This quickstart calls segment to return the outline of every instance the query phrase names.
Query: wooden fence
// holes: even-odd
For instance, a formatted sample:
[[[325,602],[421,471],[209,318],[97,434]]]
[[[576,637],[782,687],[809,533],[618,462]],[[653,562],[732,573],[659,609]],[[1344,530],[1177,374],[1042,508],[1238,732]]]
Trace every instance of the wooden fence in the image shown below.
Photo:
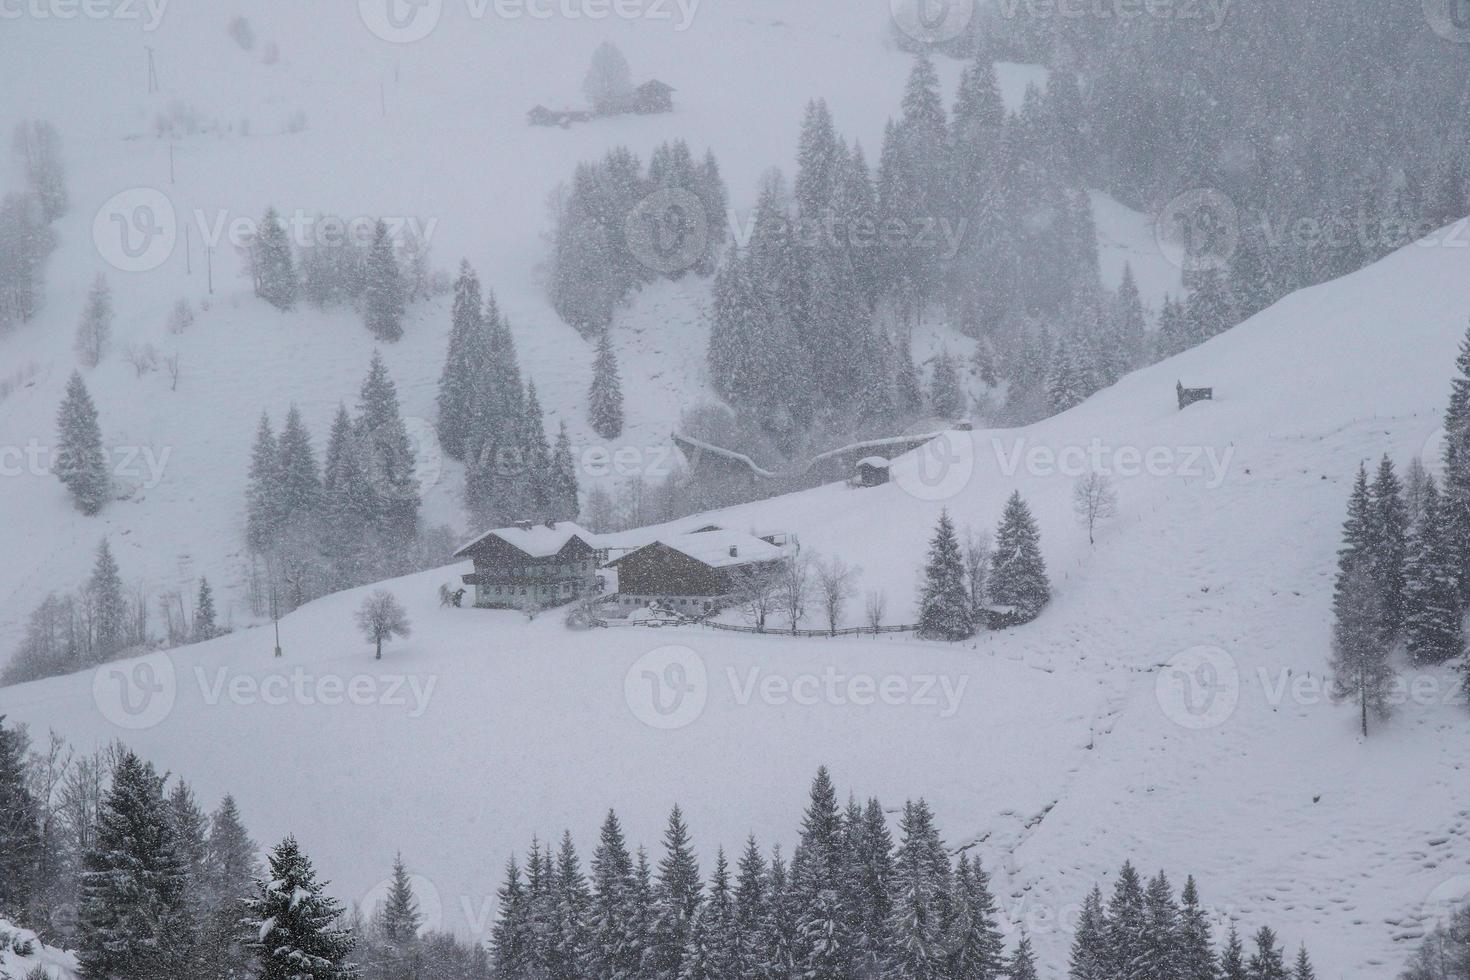
[[[719,630],[781,637],[786,636],[809,637],[839,637],[911,632],[918,630],[918,625],[898,625],[874,627],[849,627],[835,630],[817,629],[791,629],[761,628],[709,621],[700,621],[700,625]]]

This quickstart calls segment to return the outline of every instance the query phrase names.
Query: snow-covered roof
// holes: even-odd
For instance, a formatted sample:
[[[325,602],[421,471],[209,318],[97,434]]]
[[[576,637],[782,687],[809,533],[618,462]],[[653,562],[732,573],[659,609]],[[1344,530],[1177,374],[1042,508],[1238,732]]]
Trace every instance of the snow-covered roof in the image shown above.
[[[469,550],[492,536],[534,558],[544,558],[553,556],[560,552],[572,538],[579,538],[591,547],[599,549],[605,547],[599,536],[570,521],[536,523],[528,526],[518,525],[490,530],[462,546],[454,552],[454,557],[464,557]]]
[[[608,563],[614,565],[643,548],[660,544],[713,568],[727,567],[778,560],[790,554],[788,547],[775,545],[747,532],[718,528],[679,534],[664,535],[645,543]]]
[[[882,468],[887,468],[891,464],[889,459],[879,456],[868,456],[858,461],[857,466],[868,466]]]

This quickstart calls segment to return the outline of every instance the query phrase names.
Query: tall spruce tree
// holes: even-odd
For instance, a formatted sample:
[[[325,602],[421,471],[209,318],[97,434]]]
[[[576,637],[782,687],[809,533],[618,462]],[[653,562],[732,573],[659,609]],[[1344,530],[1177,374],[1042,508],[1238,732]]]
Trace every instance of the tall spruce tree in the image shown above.
[[[1276,934],[1269,926],[1262,926],[1254,936],[1255,948],[1248,962],[1250,980],[1289,980],[1289,974],[1284,962],[1284,951],[1277,944]]]
[[[406,865],[400,853],[395,856],[387,894],[374,912],[373,933],[382,962],[380,971],[387,980],[413,980],[420,970],[420,932],[424,921]]]
[[[110,659],[126,646],[128,609],[119,569],[107,539],[103,538],[98,546],[92,572],[86,586],[87,601],[92,611],[92,627],[91,636],[94,661],[99,663]]]
[[[252,451],[247,490],[247,519],[246,534],[247,542],[253,551],[264,553],[271,551],[279,540],[283,528],[282,475],[277,441],[268,416],[263,412],[259,421]]]
[[[623,397],[616,359],[613,349],[609,330],[605,329],[598,334],[596,353],[593,368],[593,376],[588,395],[589,421],[596,433],[606,439],[615,439],[621,434],[624,423]]]
[[[955,980],[994,980],[1005,969],[1004,942],[996,921],[997,910],[988,886],[988,877],[977,860],[972,863],[967,853],[962,853],[954,875],[950,919],[946,944],[949,950],[947,976]]]
[[[74,348],[80,362],[88,368],[96,367],[105,357],[111,347],[113,308],[111,290],[104,275],[98,273],[89,290],[74,340]]]
[[[1405,615],[1405,564],[1408,546],[1408,519],[1401,485],[1389,456],[1385,453],[1380,463],[1371,490],[1371,573],[1381,597],[1382,627],[1385,637],[1395,636],[1403,627]]]
[[[1188,876],[1181,894],[1181,908],[1179,921],[1177,965],[1179,980],[1219,980],[1219,965],[1214,949],[1210,925],[1206,914],[1200,905],[1197,887],[1193,876]]]
[[[76,940],[81,975],[88,980],[145,980],[188,975],[194,958],[194,927],[187,901],[187,867],[163,792],[164,778],[130,751],[123,751],[112,772],[110,786],[99,803],[93,840],[84,857],[81,875],[81,905]]]
[[[29,786],[23,733],[14,726],[6,728],[4,716],[0,714],[0,916],[25,922],[33,892],[38,883],[39,864],[42,853],[40,827],[41,810]]]
[[[1108,972],[1111,962],[1108,945],[1109,939],[1109,927],[1100,888],[1095,885],[1083,903],[1074,935],[1069,960],[1069,980],[1112,980]]]
[[[257,883],[255,893],[246,903],[246,917],[257,937],[250,945],[255,954],[257,980],[354,980],[360,973],[347,960],[357,942],[351,932],[338,924],[343,910],[339,903],[325,893],[326,883],[319,880],[308,856],[303,852],[294,837],[288,836],[270,852],[267,874]]]
[[[491,935],[490,944],[492,960],[496,976],[516,980],[527,976],[530,970],[532,953],[530,946],[529,899],[519,867],[513,857],[508,862],[504,882],[497,893],[499,913]]]
[[[1382,634],[1382,607],[1379,590],[1372,578],[1369,566],[1365,563],[1352,566],[1339,590],[1332,642],[1332,694],[1336,700],[1352,700],[1359,708],[1361,734],[1368,736],[1368,718],[1370,711],[1381,718],[1386,718],[1391,710],[1389,695],[1395,674],[1389,661],[1389,648]]]
[[[1038,976],[1031,939],[1023,931],[1016,950],[1011,959],[1007,976],[1009,980],[1038,980]]]
[[[437,433],[445,453],[455,459],[464,460],[469,449],[476,409],[478,387],[489,354],[484,305],[479,280],[467,261],[462,261],[455,284],[451,315],[451,325],[445,362],[439,383],[437,402]]]
[[[1003,619],[1008,622],[1025,623],[1035,619],[1050,600],[1050,589],[1043,557],[1040,550],[1040,534],[1028,507],[1017,491],[1009,498],[996,532],[988,588],[992,603],[1007,610]]]
[[[285,310],[293,307],[299,288],[299,282],[294,264],[291,243],[275,209],[267,208],[252,248],[256,294],[279,309]]]
[[[1113,980],[1141,980],[1145,978],[1147,916],[1145,904],[1145,889],[1139,875],[1130,862],[1125,862],[1114,885],[1114,891],[1107,908],[1107,976]]]
[[[702,885],[690,836],[681,811],[676,805],[670,814],[664,836],[665,853],[658,865],[658,873],[654,891],[654,919],[647,966],[655,980],[677,980],[682,968],[684,951],[694,919],[702,900]]]
[[[900,823],[900,842],[895,860],[894,899],[889,928],[892,942],[886,974],[901,980],[923,980],[943,975],[947,953],[943,933],[947,917],[949,886],[949,860],[927,804],[920,800],[906,804]]]
[[[366,263],[366,286],[363,298],[364,323],[377,339],[384,342],[395,342],[402,338],[406,301],[406,289],[390,235],[385,222],[379,220],[375,227],[373,240],[369,248]]]
[[[1405,631],[1409,654],[1419,664],[1443,663],[1461,655],[1465,647],[1459,599],[1461,568],[1454,551],[1450,528],[1444,520],[1439,493],[1432,477],[1426,477],[1422,492],[1420,515],[1410,535],[1405,582]]]
[[[92,515],[100,511],[111,495],[112,485],[106,457],[103,450],[97,411],[80,373],[74,371],[67,383],[66,394],[59,410],[57,445],[54,468],[57,476],[70,493],[75,504],[82,513]]]
[[[1233,922],[1227,936],[1226,943],[1220,958],[1220,980],[1248,980],[1243,943]]]
[[[610,810],[603,822],[598,845],[592,856],[591,902],[588,919],[588,946],[587,969],[590,976],[597,978],[631,977],[636,975],[642,951],[635,946],[630,919],[630,907],[634,890],[633,864],[620,823],[615,813]]]
[[[397,391],[379,352],[375,350],[360,393],[358,414],[354,426],[362,450],[366,474],[373,497],[374,527],[390,553],[400,555],[418,533],[419,487],[415,473],[416,457],[400,412]]]
[[[247,944],[251,936],[241,922],[242,905],[252,893],[254,879],[259,871],[259,849],[246,830],[234,799],[227,795],[212,815],[205,850],[206,894],[206,912],[200,925],[200,960],[207,965],[209,980],[234,980],[246,976],[252,956]]]
[[[192,636],[195,642],[211,639],[219,635],[220,629],[217,623],[217,617],[212,590],[206,577],[201,576],[199,588],[195,604],[192,628]]]
[[[1164,872],[1160,871],[1147,885],[1144,898],[1144,928],[1140,962],[1141,976],[1147,980],[1171,980],[1180,974],[1180,911],[1175,901],[1171,887]]]
[[[919,602],[919,632],[923,637],[953,641],[962,640],[974,635],[975,625],[965,581],[964,565],[952,520],[945,509],[941,514],[930,545]]]

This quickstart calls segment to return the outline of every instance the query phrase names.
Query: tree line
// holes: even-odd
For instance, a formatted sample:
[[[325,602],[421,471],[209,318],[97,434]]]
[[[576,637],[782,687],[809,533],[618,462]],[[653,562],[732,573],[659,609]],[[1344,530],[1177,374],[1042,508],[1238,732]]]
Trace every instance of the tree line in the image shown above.
[[[1468,331],[1457,357],[1445,419],[1440,478],[1437,482],[1418,457],[1410,461],[1405,480],[1401,480],[1389,455],[1383,455],[1371,480],[1366,464],[1359,465],[1344,520],[1333,601],[1332,665],[1335,697],[1358,704],[1362,734],[1367,736],[1369,713],[1385,719],[1390,713],[1397,676],[1393,666],[1393,651],[1401,645],[1415,665],[1428,666],[1459,660],[1466,690],[1470,693],[1470,660],[1465,660],[1464,614],[1470,607],[1470,335]]]
[[[45,267],[59,242],[53,223],[70,208],[59,133],[50,122],[42,120],[24,120],[15,127],[12,140],[15,161],[20,171],[23,189],[6,193],[0,200],[0,334],[33,317],[39,310],[44,297]]]

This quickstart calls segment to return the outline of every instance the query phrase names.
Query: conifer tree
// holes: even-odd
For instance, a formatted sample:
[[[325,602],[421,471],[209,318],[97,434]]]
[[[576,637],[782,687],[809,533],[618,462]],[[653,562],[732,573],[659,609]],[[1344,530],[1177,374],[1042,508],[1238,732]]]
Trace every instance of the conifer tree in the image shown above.
[[[13,920],[24,919],[36,885],[41,854],[40,808],[28,785],[24,738],[19,728],[4,726],[4,716],[0,714],[0,914]]]
[[[123,751],[112,772],[110,786],[99,804],[93,840],[82,861],[80,918],[77,929],[77,953],[82,975],[89,980],[155,980],[159,977],[188,975],[194,952],[194,934],[187,901],[187,869],[179,851],[179,842],[163,794],[163,778],[130,751]]]
[[[906,980],[942,976],[946,956],[943,931],[947,917],[949,884],[949,862],[927,804],[920,800],[906,804],[900,823],[900,842],[895,861],[894,902],[889,929],[893,941],[886,975]]]
[[[293,404],[288,411],[277,445],[277,462],[280,482],[278,488],[280,512],[278,519],[283,527],[293,534],[311,533],[321,505],[321,478],[310,436],[298,408]]]
[[[931,378],[929,397],[930,406],[935,415],[948,419],[960,419],[967,415],[967,399],[962,388],[955,360],[947,350],[942,350],[935,360]]]
[[[1408,520],[1400,483],[1390,458],[1386,453],[1382,458],[1371,491],[1371,573],[1381,598],[1382,610],[1382,627],[1385,638],[1394,636],[1402,629],[1405,613],[1405,565],[1408,542]]]
[[[192,636],[195,643],[214,638],[219,635],[219,628],[216,621],[217,616],[214,604],[213,593],[206,577],[201,576],[199,588],[194,610],[192,629]]]
[[[254,551],[263,553],[271,551],[281,534],[284,509],[282,505],[282,484],[283,480],[277,443],[268,417],[263,411],[258,427],[252,452],[247,493],[247,542]]]
[[[93,515],[100,511],[111,494],[111,478],[102,445],[97,412],[80,373],[73,371],[67,385],[66,394],[59,411],[55,473],[70,493],[75,504],[84,514]]]
[[[1069,980],[1112,980],[1107,972],[1111,962],[1108,946],[1109,928],[1100,888],[1095,885],[1083,903],[1074,935],[1069,962]]]
[[[753,834],[748,836],[745,848],[738,863],[732,915],[736,975],[742,977],[756,975],[765,960],[764,929],[768,913],[768,882],[766,862]]]
[[[1289,974],[1284,963],[1284,951],[1278,947],[1275,933],[1269,926],[1262,926],[1254,936],[1255,949],[1248,962],[1250,980],[1289,980]]]
[[[550,461],[549,478],[549,518],[559,521],[574,521],[578,519],[580,508],[576,464],[567,427],[564,420],[559,423],[557,437]]]
[[[946,511],[942,511],[930,546],[919,603],[919,632],[923,637],[953,641],[962,640],[974,635],[975,625],[965,581],[964,566],[953,524]]]
[[[800,944],[798,929],[799,909],[785,861],[778,845],[773,849],[767,888],[768,899],[764,941],[765,957],[763,972],[774,980],[792,980],[799,975],[797,950]]]
[[[385,223],[380,219],[375,226],[374,236],[367,255],[363,314],[365,324],[377,339],[384,342],[395,342],[402,337],[406,300],[406,291],[392,241]]]
[[[821,765],[811,784],[808,804],[802,819],[800,841],[791,869],[793,881],[803,904],[814,902],[821,891],[835,889],[839,886],[844,866],[842,819],[836,801],[836,791],[826,767]]]
[[[870,798],[863,808],[860,824],[851,832],[853,841],[849,849],[852,903],[859,913],[855,929],[856,957],[859,968],[870,975],[879,970],[890,954],[891,940],[889,929],[893,907],[894,858],[892,838],[882,806],[876,798]]]
[[[105,277],[98,272],[89,290],[75,336],[74,347],[80,363],[89,368],[96,367],[110,350],[113,315],[113,307],[110,287]]]
[[[588,396],[589,421],[595,432],[606,439],[615,439],[621,434],[624,423],[623,398],[616,359],[613,349],[609,330],[605,329],[599,333],[593,369],[593,376]]]
[[[583,976],[587,954],[587,915],[591,905],[591,897],[569,832],[565,832],[557,855],[554,888],[552,931],[548,938],[549,961],[547,975],[554,980],[578,980]]]
[[[1452,379],[1449,403],[1445,413],[1441,499],[1444,521],[1449,529],[1449,536],[1462,571],[1470,557],[1470,328],[1464,336],[1456,360],[1456,374]],[[1470,600],[1470,575],[1461,574],[1460,599],[1462,607]]]
[[[400,554],[417,533],[420,502],[418,482],[415,475],[415,454],[400,413],[397,390],[379,353],[375,350],[360,392],[359,409],[354,426],[363,455],[366,474],[373,496],[374,526],[391,554]]]
[[[256,294],[282,311],[293,307],[299,288],[299,282],[294,265],[290,241],[275,209],[268,208],[263,217],[253,248],[253,257]]]
[[[255,954],[258,980],[352,980],[360,974],[347,960],[357,942],[351,932],[337,924],[343,910],[339,903],[325,893],[326,883],[318,880],[313,864],[292,836],[288,836],[269,854],[267,874],[257,883],[254,895],[246,902],[246,917],[257,937],[250,945]]]
[[[362,448],[345,405],[340,405],[331,428],[325,457],[322,496],[322,551],[328,567],[328,579],[332,589],[349,588],[369,580],[374,565],[375,521],[378,500],[365,469]]]
[[[637,971],[639,956],[633,942],[629,911],[634,886],[633,865],[619,821],[611,809],[601,827],[599,843],[592,856],[591,902],[587,925],[589,930],[587,968],[590,976],[598,978],[632,977]]]
[[[423,919],[408,871],[400,853],[395,856],[387,895],[374,912],[373,935],[380,948],[379,952],[383,959],[384,977],[406,980],[411,980],[418,972],[420,955],[419,942]]]
[[[1194,878],[1189,876],[1180,895],[1182,906],[1179,920],[1177,968],[1180,980],[1218,980],[1219,965],[1215,954],[1210,926],[1206,914],[1200,906],[1198,893]]]
[[[437,432],[445,454],[462,461],[466,456],[474,422],[481,374],[485,369],[489,351],[484,306],[479,280],[467,261],[462,261],[454,287],[450,331],[444,367],[440,377],[437,400]]]
[[[1353,700],[1359,708],[1361,734],[1367,737],[1369,711],[1384,719],[1390,712],[1389,696],[1394,674],[1388,659],[1389,650],[1381,632],[1382,610],[1380,596],[1368,565],[1364,563],[1350,567],[1336,598],[1336,619],[1333,631],[1331,669],[1333,673],[1332,694],[1336,700]]]
[[[127,620],[128,610],[118,566],[112,554],[108,540],[104,537],[99,544],[92,572],[86,586],[88,601],[92,608],[92,637],[94,660],[99,663],[108,660],[124,648],[127,641]]]
[[[1420,514],[1410,536],[1405,579],[1405,629],[1408,651],[1415,662],[1422,664],[1442,663],[1462,654],[1465,647],[1459,601],[1461,569],[1455,555],[1436,485],[1432,477],[1425,477]]]
[[[1107,940],[1105,948],[1108,959],[1107,976],[1113,980],[1143,980],[1147,922],[1144,885],[1131,862],[1125,862],[1115,883],[1114,890],[1107,909]]]
[[[718,848],[708,895],[697,913],[690,940],[687,944],[681,977],[685,980],[738,980],[739,954],[735,924],[735,912],[728,865],[723,848]],[[813,962],[826,964],[828,960],[820,959]]]
[[[954,875],[950,919],[946,944],[949,950],[947,976],[955,980],[994,980],[1005,967],[1004,943],[996,921],[997,910],[988,886],[988,877],[977,860],[972,863],[967,853],[962,853]]]
[[[1234,924],[1232,923],[1220,961],[1220,980],[1248,980],[1247,969],[1244,954],[1243,943]]]
[[[497,894],[499,914],[492,931],[490,946],[496,976],[513,980],[527,976],[531,966],[529,898],[515,859],[511,858],[507,865],[505,880]]]
[[[836,890],[824,889],[819,892],[802,918],[801,931],[801,947],[802,953],[801,974],[804,980],[844,980],[851,975],[849,967],[851,940],[844,914]]]
[[[702,885],[688,829],[679,808],[675,806],[670,814],[664,837],[665,855],[658,863],[658,874],[654,892],[654,919],[647,966],[657,980],[675,980],[681,973],[684,949],[694,919],[702,900]]]
[[[1015,952],[1011,960],[1007,976],[1009,980],[1038,980],[1038,975],[1035,963],[1034,954],[1030,938],[1023,932]]]
[[[1169,978],[1178,976],[1180,969],[1180,910],[1175,902],[1171,886],[1161,870],[1147,885],[1144,898],[1144,927],[1139,965],[1143,978]]]
[[[241,923],[241,905],[250,896],[259,868],[258,846],[248,835],[233,797],[226,795],[211,817],[205,852],[206,886],[206,913],[201,925],[200,961],[209,965],[211,980],[229,980],[245,976],[252,956],[247,944],[251,937]]]
[[[1007,619],[1015,623],[1024,623],[1035,619],[1050,600],[1050,588],[1040,547],[1040,535],[1029,509],[1017,490],[1009,499],[996,533],[988,589],[992,604],[1008,608]]]

